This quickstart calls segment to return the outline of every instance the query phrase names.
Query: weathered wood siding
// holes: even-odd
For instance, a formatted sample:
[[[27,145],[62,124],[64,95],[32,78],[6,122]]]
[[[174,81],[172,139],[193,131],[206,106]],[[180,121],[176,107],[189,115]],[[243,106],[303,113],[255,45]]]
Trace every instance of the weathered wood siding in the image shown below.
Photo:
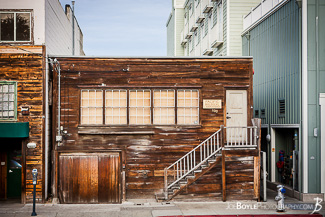
[[[134,58],[111,59],[85,58],[70,58],[58,57],[61,67],[61,124],[68,134],[64,136],[62,146],[55,147],[58,153],[89,152],[101,152],[111,150],[122,151],[122,165],[126,175],[126,198],[153,198],[155,193],[162,193],[163,183],[163,170],[220,128],[225,122],[225,94],[227,88],[239,88],[247,90],[247,109],[248,113],[247,120],[248,125],[251,125],[252,111],[252,59],[248,58],[236,59],[226,58],[222,59],[218,58],[213,59],[161,58],[140,59]],[[80,126],[80,90],[87,89],[109,89],[113,88],[130,89],[142,88],[157,89],[169,88],[176,89],[188,88],[199,89],[199,101],[200,121],[198,125],[191,126],[177,125],[169,125],[123,126],[119,127],[105,126]],[[239,189],[247,188],[252,192],[253,172],[252,158],[238,159],[227,162],[227,167],[232,171],[227,171],[229,187],[229,197],[238,195]],[[199,194],[220,193],[220,168],[217,167],[187,190],[187,194]],[[203,99],[222,99],[222,108],[216,113],[210,109],[202,109]],[[53,133],[57,128],[57,73],[54,72],[54,107],[53,116],[54,122]],[[65,174],[58,174],[57,183],[61,179]]]
[[[0,46],[0,80],[5,81],[17,81],[17,122],[29,122],[29,138],[23,141],[23,146],[22,150],[23,162],[22,202],[32,202],[32,196],[33,187],[32,182],[32,169],[36,168],[38,170],[37,197],[37,201],[40,202],[44,201],[44,179],[43,168],[44,128],[44,120],[43,115],[45,114],[44,99],[44,83],[45,61],[42,56],[45,52],[45,48],[41,46],[22,46],[22,50],[7,46]],[[23,116],[21,112],[21,106],[29,106],[30,114]],[[25,145],[29,142],[33,142],[37,144],[36,149],[27,149]],[[34,51],[36,54],[29,53]]]

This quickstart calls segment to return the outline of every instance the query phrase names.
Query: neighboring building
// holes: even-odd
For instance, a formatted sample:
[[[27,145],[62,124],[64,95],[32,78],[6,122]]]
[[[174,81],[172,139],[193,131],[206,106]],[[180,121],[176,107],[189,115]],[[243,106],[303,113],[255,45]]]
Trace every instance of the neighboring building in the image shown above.
[[[71,8],[67,5],[64,10],[58,0],[20,0],[14,1],[0,0],[0,57],[2,64],[0,76],[0,93],[6,95],[0,98],[0,127],[2,134],[0,134],[1,172],[7,176],[1,176],[1,199],[13,198],[19,196],[23,203],[32,201],[32,190],[31,169],[37,168],[39,173],[39,182],[37,186],[37,202],[44,202],[50,192],[50,179],[51,133],[51,122],[49,110],[51,104],[47,95],[52,92],[48,84],[52,76],[48,75],[49,62],[48,55],[84,55],[82,33],[76,19],[72,18]],[[28,149],[26,143],[36,143],[36,149],[31,144]],[[16,161],[15,165],[11,165],[12,160]],[[72,20],[74,20],[74,35],[73,30]],[[24,110],[29,110],[27,115]],[[8,100],[7,96],[12,97]]]
[[[243,16],[247,14],[252,8],[262,1],[260,0],[182,0],[172,0],[172,9],[166,25],[167,27],[167,56],[200,56],[204,55],[211,56],[241,56],[242,54],[241,34],[242,30],[242,22]]]
[[[76,19],[74,19],[75,23],[74,40],[72,37],[73,33],[72,28],[72,10],[70,6],[66,4],[65,11],[58,0],[20,0],[16,1],[0,0],[0,14],[1,18],[0,35],[0,44],[25,45],[46,45],[46,53],[52,55],[84,55],[83,46],[83,35]],[[73,49],[73,40],[74,42],[74,52]]]
[[[36,202],[44,202],[45,194],[45,172],[44,168],[45,128],[45,88],[44,84],[46,68],[45,59],[42,55],[46,52],[44,46],[23,46],[20,48],[33,52],[33,54],[20,50],[13,49],[9,47],[0,46],[0,60],[3,64],[0,68],[0,157],[1,163],[0,170],[1,174],[0,183],[0,199],[21,199],[21,203],[32,202],[32,196],[33,188],[31,171],[36,168],[39,172],[38,177]],[[29,147],[28,142],[31,146],[35,143],[35,147]]]
[[[285,0],[278,2],[266,0],[254,8],[251,13],[247,14],[244,19],[244,30],[242,34],[243,46],[243,55],[254,56],[254,116],[262,118],[262,150],[267,151],[268,161],[269,186],[275,186],[271,184],[282,182],[291,190],[292,195],[302,200],[307,200],[325,193],[325,106],[324,102],[325,90],[325,66],[324,62],[325,56],[325,1],[317,0]],[[279,162],[279,150],[284,150],[283,169]],[[266,140],[266,134],[270,134],[270,141]]]
[[[156,197],[162,199],[174,197],[185,200],[199,197],[212,200],[231,199],[259,199],[259,167],[254,167],[259,161],[258,130],[251,127],[252,109],[252,58],[124,58],[68,57],[53,56],[59,61],[53,72],[53,131],[57,134],[53,137],[58,139],[54,143],[53,171],[57,172],[53,185],[55,189],[54,198],[58,197],[61,203],[118,203],[127,199],[148,199]],[[221,161],[221,149],[224,145],[224,157]],[[164,169],[176,162],[168,171]],[[193,149],[202,143],[200,147],[190,153]],[[188,157],[181,158],[188,152]],[[224,130],[221,125],[227,125]],[[58,71],[61,75],[59,81]]]

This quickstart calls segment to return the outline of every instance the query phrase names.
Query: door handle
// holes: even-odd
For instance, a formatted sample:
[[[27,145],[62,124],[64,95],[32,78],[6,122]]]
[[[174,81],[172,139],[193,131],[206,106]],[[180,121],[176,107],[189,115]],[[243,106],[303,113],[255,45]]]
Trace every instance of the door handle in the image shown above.
[[[230,116],[226,116],[226,119],[231,119],[231,117]]]
[[[10,170],[9,169],[9,173],[12,173],[14,171]]]

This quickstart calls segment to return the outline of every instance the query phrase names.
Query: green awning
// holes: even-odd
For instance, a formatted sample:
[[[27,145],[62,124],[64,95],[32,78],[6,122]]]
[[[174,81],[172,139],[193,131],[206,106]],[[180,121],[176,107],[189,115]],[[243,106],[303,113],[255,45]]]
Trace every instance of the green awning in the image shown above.
[[[1,123],[0,121],[0,138],[25,138],[29,137],[29,122],[11,122]]]

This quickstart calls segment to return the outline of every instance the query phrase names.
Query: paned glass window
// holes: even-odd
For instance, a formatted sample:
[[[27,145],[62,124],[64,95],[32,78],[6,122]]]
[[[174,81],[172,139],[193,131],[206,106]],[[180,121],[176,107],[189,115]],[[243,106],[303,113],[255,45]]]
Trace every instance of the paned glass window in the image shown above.
[[[15,82],[1,82],[0,80],[0,119],[8,120],[13,119],[13,120],[16,119],[17,107],[16,93],[16,89],[17,83]]]
[[[129,124],[134,125],[146,125],[151,124],[151,91],[149,90],[130,90],[129,93],[129,120]]]
[[[103,124],[103,91],[101,90],[82,90],[81,93],[81,124]]]
[[[0,41],[7,42],[5,41],[12,42],[22,42],[31,41],[31,13],[29,12],[1,12],[0,15]]]
[[[127,91],[125,90],[106,90],[105,93],[105,124],[118,125],[128,124],[127,123]]]
[[[199,91],[197,90],[178,90],[177,93],[177,122],[178,124],[189,125],[195,125],[199,124]]]
[[[153,114],[154,112],[153,123],[156,124],[175,124],[175,91],[173,90],[154,90],[153,95]]]

